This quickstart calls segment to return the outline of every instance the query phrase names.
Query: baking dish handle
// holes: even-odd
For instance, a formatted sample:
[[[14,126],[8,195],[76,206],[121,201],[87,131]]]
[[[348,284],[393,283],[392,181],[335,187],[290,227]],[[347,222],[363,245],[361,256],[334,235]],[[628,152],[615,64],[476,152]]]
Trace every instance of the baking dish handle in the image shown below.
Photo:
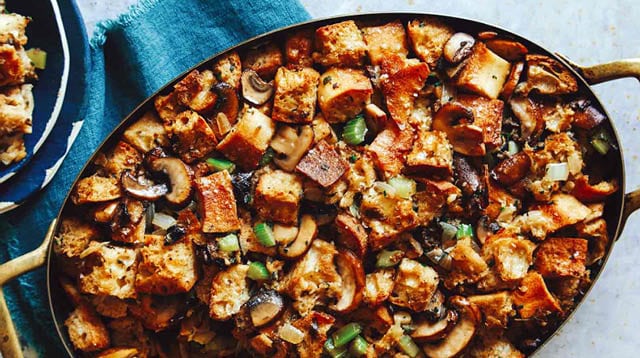
[[[54,235],[54,231],[56,224],[55,218],[50,225],[46,235],[40,246],[31,252],[0,265],[0,352],[2,357],[23,357],[22,350],[3,293],[2,288],[9,281],[23,274],[39,267],[45,263],[49,246]]]

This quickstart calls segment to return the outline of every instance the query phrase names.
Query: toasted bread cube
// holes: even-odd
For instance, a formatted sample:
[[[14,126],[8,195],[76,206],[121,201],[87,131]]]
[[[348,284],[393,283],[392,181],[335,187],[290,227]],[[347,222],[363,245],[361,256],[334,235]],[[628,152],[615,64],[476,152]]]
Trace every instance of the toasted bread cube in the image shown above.
[[[388,78],[381,82],[382,92],[384,95],[387,108],[393,120],[402,130],[406,126],[414,110],[416,98],[418,97],[418,93],[424,86],[427,78],[430,72],[426,63],[414,59],[405,62],[403,67],[392,73],[390,73]]]
[[[313,60],[312,56],[314,44],[313,41],[313,29],[303,29],[287,37],[285,44],[285,54],[287,67],[291,68],[306,67],[311,67],[313,64]]]
[[[388,299],[391,295],[395,283],[394,281],[395,271],[392,269],[383,269],[367,274],[365,280],[365,287],[363,293],[363,299],[366,304],[370,306],[377,306]]]
[[[361,223],[357,219],[350,215],[344,214],[338,214],[335,219],[335,225],[340,235],[336,239],[339,243],[345,246],[361,257],[366,253],[368,240],[368,235]]]
[[[211,287],[209,303],[209,314],[212,319],[224,321],[230,318],[240,311],[241,306],[250,299],[249,291],[249,287],[246,276],[249,266],[240,264],[230,267],[216,274],[212,282]]]
[[[452,164],[453,156],[452,148],[444,132],[420,130],[417,137],[412,150],[406,157],[406,171],[412,174],[443,177],[447,177],[453,174]]]
[[[484,336],[482,340],[476,340],[477,342],[469,351],[470,356],[477,358],[494,358],[498,357],[503,358],[525,358],[526,356],[521,352],[505,337],[497,337],[493,334],[489,334]]]
[[[74,217],[69,217],[62,220],[59,232],[54,238],[54,242],[53,249],[58,257],[71,258],[79,258],[81,254],[88,246],[90,242],[99,238],[100,237],[100,233],[96,227],[86,222]]]
[[[305,175],[310,179],[325,188],[335,183],[342,177],[349,167],[348,163],[337,153],[333,146],[322,140],[313,148],[307,152],[307,153],[297,165],[296,170]]]
[[[192,110],[202,114],[212,111],[217,101],[217,96],[211,90],[215,82],[215,78],[213,72],[209,70],[200,71],[194,70],[188,74],[174,86],[174,92],[178,102],[184,106],[191,108]]]
[[[133,317],[140,321],[145,328],[153,331],[158,332],[168,328],[176,316],[183,312],[184,304],[183,298],[177,295],[165,297],[150,295],[140,295],[135,303],[130,303],[129,307],[129,311]]]
[[[80,304],[70,315],[64,323],[68,330],[69,338],[76,349],[85,352],[95,352],[109,347],[110,343],[109,333],[100,318],[88,304]]]
[[[254,206],[258,214],[262,219],[280,222],[286,224],[294,224],[298,222],[298,214],[303,191],[301,178],[297,175],[278,170],[275,171],[261,175],[258,180],[255,191]]]
[[[530,271],[521,282],[519,288],[512,293],[512,298],[521,318],[526,319],[539,316],[543,316],[549,313],[557,312],[562,313],[562,310],[557,300],[548,290],[545,282],[542,276],[537,271]]]
[[[370,62],[374,65],[380,64],[381,60],[390,54],[398,55],[404,58],[408,55],[408,48],[407,39],[404,27],[401,22],[399,20],[379,26],[363,27],[362,31],[367,47]]]
[[[36,77],[35,68],[23,47],[17,47],[11,44],[2,44],[0,47],[0,86],[15,85],[23,84],[25,81],[37,78]]]
[[[258,166],[259,162],[269,145],[269,143],[275,132],[275,124],[272,119],[256,109],[249,107],[245,107],[242,112],[237,123],[222,141],[218,144],[217,149],[227,157],[235,162],[238,166],[244,170],[250,170],[254,169]]]
[[[456,81],[457,86],[465,90],[473,92],[491,99],[497,99],[510,71],[510,63],[497,55],[490,50],[481,42],[477,42],[474,46],[473,52],[469,57],[465,65],[457,76]]]
[[[552,196],[549,204],[543,204],[535,207],[527,213],[514,220],[521,226],[523,230],[530,232],[533,236],[539,239],[544,239],[548,233],[552,233],[564,227],[575,224],[584,220],[591,212],[589,208],[580,202],[574,197],[567,194],[559,193]]]
[[[140,321],[132,317],[125,317],[123,318],[115,319],[108,323],[111,334],[112,345],[115,347],[134,347],[140,351],[142,357],[148,356],[155,348],[143,326]]]
[[[327,333],[332,327],[335,321],[334,317],[326,313],[314,311],[309,314],[293,322],[292,325],[300,330],[304,335],[303,341],[296,345],[297,353],[300,358],[309,358],[322,356],[324,352],[324,345],[327,340]]]
[[[536,269],[544,278],[573,277],[580,277],[584,274],[586,269],[585,265],[587,257],[588,245],[588,241],[580,238],[548,238],[538,246],[536,253],[535,264]]]
[[[364,110],[365,106],[370,103],[373,90],[370,80],[360,71],[348,68],[339,68],[335,67],[328,70],[321,75],[318,91],[318,103],[323,115],[327,122],[334,123],[345,122]]]
[[[576,227],[578,234],[583,237],[587,237],[589,240],[589,250],[586,264],[590,265],[598,261],[606,255],[609,239],[606,222],[602,217],[594,220],[577,224]]]
[[[169,142],[165,129],[157,115],[153,111],[148,111],[137,121],[127,128],[123,134],[125,140],[139,151],[145,153],[156,147],[168,146]]]
[[[502,146],[501,129],[502,131],[502,116],[504,105],[503,101],[496,99],[489,99],[484,97],[469,95],[459,95],[455,100],[471,109],[474,116],[474,120],[473,124],[478,126],[483,129],[484,142],[488,150],[491,150]]]
[[[482,250],[484,259],[495,262],[495,267],[501,279],[508,282],[522,279],[527,273],[533,261],[533,252],[537,246],[534,243],[528,240],[507,235],[496,234],[487,238]]]
[[[230,174],[225,170],[210,175],[206,177],[200,177],[195,180],[196,192],[200,215],[202,222],[202,231],[206,233],[222,233],[234,231],[240,229],[240,220],[238,219],[236,203]]]
[[[417,214],[413,208],[414,206],[412,200],[408,199],[403,199],[396,196],[392,197],[384,192],[372,188],[364,193],[360,210],[363,216],[363,221],[371,230],[369,234],[369,245],[372,250],[376,251],[390,244],[396,240],[400,234],[417,226],[419,221]]]
[[[394,304],[403,307],[409,308],[414,311],[419,312],[424,311],[427,307],[432,297],[436,291],[439,281],[439,276],[435,270],[416,261],[405,258],[403,258],[398,268],[398,272],[395,280],[395,284],[391,295],[389,301]]]
[[[32,133],[32,117],[34,105],[34,101],[32,92],[33,84],[22,84],[22,85],[3,87],[0,91],[0,136],[6,135],[10,135],[14,133],[23,133],[28,134]]]
[[[185,162],[190,163],[205,157],[216,148],[217,140],[213,131],[205,119],[196,112],[188,110],[178,114],[172,121],[165,121],[164,124],[166,131],[173,142],[173,149]]]
[[[99,295],[110,295],[123,299],[136,297],[136,292],[134,284],[137,271],[137,254],[135,249],[126,247],[121,247],[113,246],[107,243],[101,243],[93,241],[83,253],[83,256],[86,256],[84,265],[88,272],[80,275],[79,280],[79,284],[80,290],[84,293]]]
[[[399,175],[405,167],[404,162],[404,156],[412,147],[414,140],[413,132],[410,127],[404,130],[400,130],[391,126],[379,133],[366,150],[371,154],[378,169],[386,179]]]
[[[140,356],[140,352],[137,348],[121,347],[115,347],[106,350],[98,354],[95,358],[135,358]]]
[[[93,175],[79,180],[71,197],[72,201],[77,205],[89,203],[96,203],[114,200],[120,198],[121,194],[119,183],[119,178],[111,177],[104,177],[96,175]]]
[[[445,44],[455,32],[454,29],[434,17],[426,16],[421,18],[412,20],[408,23],[407,30],[412,45],[415,53],[420,59],[428,64],[430,68],[434,68],[438,60],[442,55]]]
[[[243,69],[250,69],[255,71],[259,76],[265,80],[269,80],[273,78],[279,67],[283,65],[283,55],[279,47],[274,43],[268,43],[268,44],[249,50],[244,57],[242,64]]]
[[[95,296],[91,297],[91,302],[94,306],[96,310],[100,315],[111,318],[124,318],[127,314],[128,304],[126,300],[121,299],[114,296],[102,295]]]
[[[454,201],[461,196],[461,190],[451,182],[447,181],[436,181],[424,179],[425,180],[421,180],[425,186],[425,190],[415,193],[413,197],[417,208],[417,217],[418,215],[420,225],[428,225],[431,220],[437,216],[439,216],[446,205]]]
[[[366,46],[361,33],[354,21],[350,20],[321,27],[317,29],[315,35],[316,47],[320,53],[313,53],[314,61],[326,67],[334,66],[349,67],[356,67],[361,66],[366,55]]]
[[[154,102],[154,106],[159,116],[162,120],[165,126],[173,122],[176,116],[186,108],[178,102],[176,92],[171,92],[165,96],[159,95],[155,98]]]
[[[0,43],[4,44],[9,43],[13,43],[24,47],[27,43],[26,28],[31,18],[14,13],[8,13],[4,12],[0,14]]]
[[[213,73],[217,82],[224,82],[230,85],[236,89],[240,89],[242,68],[240,57],[237,52],[233,51],[223,55],[213,64]]]
[[[187,292],[192,288],[197,279],[197,273],[195,265],[195,258],[193,245],[190,239],[185,239],[169,245],[165,245],[165,240],[164,236],[158,235],[146,235],[146,245],[140,248],[140,262],[138,266],[138,272],[135,281],[135,287],[138,293],[147,293],[159,295],[170,295]]]
[[[111,240],[126,243],[144,243],[144,238],[146,226],[146,213],[145,208],[142,202],[137,200],[130,199],[121,202],[115,212],[116,217],[111,219],[113,221],[110,223],[111,233]]]
[[[446,277],[445,286],[450,289],[458,285],[468,283],[475,283],[488,273],[488,265],[484,260],[474,249],[471,244],[471,238],[464,238],[457,241],[456,244],[450,254],[452,261],[452,270],[448,277]]]
[[[275,91],[273,108],[272,113],[272,119],[276,121],[288,123],[311,123],[315,114],[319,73],[311,68],[305,68],[290,70],[284,67],[278,69],[275,78]]]
[[[476,305],[481,311],[484,317],[485,325],[489,327],[499,327],[506,328],[510,317],[515,315],[512,302],[510,291],[504,291],[485,295],[476,295],[468,297],[469,302]]]
[[[119,179],[123,171],[127,170],[134,171],[142,161],[142,155],[131,145],[123,141],[119,141],[114,147],[106,153],[99,153],[94,162],[96,165],[103,168],[105,176],[109,175]]]

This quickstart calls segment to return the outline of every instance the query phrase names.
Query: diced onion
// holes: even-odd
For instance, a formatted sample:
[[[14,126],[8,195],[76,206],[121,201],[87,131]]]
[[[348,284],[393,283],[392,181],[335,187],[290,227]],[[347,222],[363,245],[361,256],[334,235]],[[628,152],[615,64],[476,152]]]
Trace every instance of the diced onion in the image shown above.
[[[511,157],[519,152],[519,148],[517,143],[513,141],[509,141],[508,144],[508,153]]]
[[[376,191],[382,193],[386,197],[395,197],[396,193],[396,189],[392,186],[385,182],[374,182],[374,187]]]
[[[446,222],[440,220],[439,225],[441,226],[442,230],[442,237],[441,239],[443,242],[451,240],[455,237],[458,230],[459,229],[455,226]]]
[[[546,167],[546,172],[545,179],[552,181],[567,181],[569,174],[569,169],[567,163],[549,163]]]
[[[388,180],[388,184],[395,189],[395,194],[399,197],[406,199],[410,199],[412,195],[416,193],[416,182],[413,180],[402,176],[398,176]]]
[[[153,225],[163,230],[167,230],[170,227],[176,224],[176,219],[175,219],[169,215],[160,212],[156,212],[154,216],[152,221]]]
[[[302,342],[305,336],[303,332],[289,323],[284,323],[286,324],[282,325],[278,331],[278,334],[280,338],[292,344],[298,344]]]

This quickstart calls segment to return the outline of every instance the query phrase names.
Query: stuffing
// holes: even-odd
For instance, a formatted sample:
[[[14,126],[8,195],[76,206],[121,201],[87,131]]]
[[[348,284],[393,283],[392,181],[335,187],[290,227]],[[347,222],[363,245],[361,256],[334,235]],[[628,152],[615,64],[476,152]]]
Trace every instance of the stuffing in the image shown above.
[[[261,244],[258,240],[253,229],[254,223],[252,222],[250,213],[246,211],[242,211],[240,215],[241,217],[241,226],[238,235],[238,239],[240,247],[243,253],[255,252],[264,254],[270,256],[275,256],[277,249],[275,246],[271,247],[267,247]],[[281,238],[274,234],[278,243],[280,243]],[[297,227],[295,233],[297,235]],[[297,222],[297,216],[296,218],[296,224]]]
[[[107,295],[97,295],[91,297],[90,301],[94,306],[96,310],[100,315],[111,318],[122,318],[127,315],[128,305],[127,301],[116,297]]]
[[[240,57],[237,52],[233,51],[223,55],[214,63],[212,70],[216,81],[227,83],[236,89],[240,89],[242,67]]]
[[[202,231],[205,233],[222,233],[234,231],[240,229],[240,223],[237,213],[236,200],[234,194],[230,174],[225,170],[203,177],[195,179],[196,198],[202,223]]]
[[[371,230],[369,236],[369,245],[371,250],[376,251],[392,243],[398,239],[400,234],[414,228],[418,225],[419,219],[414,207],[412,200],[389,195],[385,192],[375,188],[371,188],[364,193],[360,209],[363,221]]]
[[[0,162],[5,165],[9,165],[10,163],[19,161],[26,157],[27,154],[23,138],[24,136],[21,132],[16,134],[7,136],[0,136]]]
[[[119,347],[114,347],[101,352],[95,358],[135,358],[140,356],[140,352],[137,348]]]
[[[473,124],[483,128],[484,143],[489,151],[502,146],[502,138],[501,134],[502,128],[502,117],[504,105],[503,101],[496,99],[489,99],[481,96],[465,95],[460,95],[455,98],[458,102],[472,110],[474,118]]]
[[[606,250],[609,244],[609,239],[606,222],[602,217],[597,219],[576,224],[576,230],[580,236],[588,238],[589,242],[589,250],[587,256],[586,264],[590,265],[603,258],[606,253]]]
[[[275,76],[275,90],[272,117],[274,121],[289,123],[311,123],[315,114],[316,100],[318,97],[318,85],[319,73],[311,68],[305,68],[290,70],[284,67],[280,67]]]
[[[159,295],[172,295],[190,291],[197,279],[197,273],[195,265],[195,255],[192,242],[188,238],[174,243],[165,243],[165,236],[155,235],[146,235],[145,240],[145,246],[140,248],[140,257],[138,266],[138,270],[135,281],[135,287],[138,293],[147,293]]]
[[[298,221],[298,213],[303,191],[302,188],[302,181],[298,175],[289,173],[280,170],[276,170],[260,176],[256,185],[253,205],[260,217],[265,220],[274,221],[286,224],[296,224]]]
[[[528,212],[514,219],[513,226],[521,228],[522,231],[531,233],[535,238],[544,239],[547,235],[567,226],[575,224],[584,220],[590,213],[589,208],[570,195],[566,194],[555,194],[551,199],[550,204],[542,204],[535,206]]]
[[[365,255],[367,249],[368,237],[367,233],[361,223],[357,219],[350,215],[344,214],[338,214],[335,219],[335,225],[338,231],[339,235],[336,239],[336,242],[349,248],[356,254],[361,257]]]
[[[59,257],[67,259],[79,258],[83,251],[88,247],[90,242],[98,239],[101,235],[97,228],[90,224],[78,218],[72,217],[62,219],[59,232],[54,238],[53,249],[56,254]]]
[[[482,254],[485,261],[494,263],[501,280],[509,282],[522,279],[527,273],[533,261],[533,253],[536,247],[534,243],[526,239],[510,235],[507,233],[499,233],[486,239],[485,243],[482,248]]]
[[[75,348],[83,352],[95,352],[109,347],[110,343],[109,333],[100,318],[90,306],[85,304],[80,304],[71,314],[64,323],[68,330],[69,338]]]
[[[92,176],[86,177],[78,181],[71,196],[72,201],[77,205],[89,203],[96,203],[114,200],[120,198],[121,194],[121,190],[119,184],[119,178],[98,176],[97,174]]]
[[[296,347],[297,352],[299,357],[304,358],[320,357],[324,352],[323,348],[327,338],[327,333],[332,327],[335,321],[334,317],[325,313],[313,311],[309,314],[293,322],[291,324],[305,334],[305,338]]]
[[[145,153],[156,147],[164,147],[168,145],[169,141],[165,129],[157,115],[154,112],[150,111],[142,115],[141,118],[128,127],[123,134],[124,139],[139,151]]]
[[[310,30],[301,30],[287,37],[285,44],[285,55],[287,67],[291,68],[306,67],[311,67],[313,64],[312,52],[313,54],[313,31],[309,29]]]
[[[499,327],[506,328],[510,317],[515,315],[512,303],[511,295],[509,291],[504,291],[485,295],[476,295],[468,297],[469,302],[476,305],[482,313],[484,318],[484,324],[489,327]]]
[[[315,62],[327,67],[333,66],[354,67],[361,65],[366,55],[367,47],[365,43],[360,30],[353,20],[350,20],[321,27],[316,30],[315,37],[315,43],[318,51],[312,55]]]
[[[127,170],[134,171],[142,162],[142,155],[131,145],[123,141],[119,141],[112,149],[105,154],[98,154],[94,163],[103,169],[105,176],[112,176],[119,179],[123,171]]]
[[[476,42],[472,53],[466,61],[464,66],[457,75],[456,83],[459,88],[493,99],[497,99],[503,86],[510,71],[510,63],[497,55],[490,50],[481,42]]]
[[[111,232],[111,240],[120,242],[140,244],[144,242],[144,237],[146,226],[146,211],[142,202],[137,200],[127,198],[127,199],[121,201],[117,206],[112,217],[109,221],[109,225]]]
[[[126,317],[122,318],[116,319],[108,323],[111,333],[111,339],[113,347],[133,347],[142,353],[139,356],[144,357],[155,354],[155,349],[152,342],[143,327],[140,321],[132,317]]]
[[[415,53],[420,59],[428,64],[432,69],[435,68],[438,59],[442,56],[444,45],[455,32],[452,28],[434,17],[426,16],[419,19],[410,20],[407,26],[407,30],[409,38]]]
[[[173,150],[187,163],[191,163],[196,160],[204,158],[216,148],[217,140],[215,134],[205,119],[196,112],[187,110],[178,114],[170,121],[165,120],[164,125],[166,131],[172,143]]]
[[[129,304],[129,310],[132,316],[141,322],[145,328],[157,332],[167,329],[171,326],[175,317],[184,311],[184,301],[178,296],[162,296],[140,295],[135,303]]]
[[[379,65],[382,59],[386,57],[390,54],[395,54],[405,58],[408,53],[408,48],[406,35],[404,27],[399,20],[379,26],[366,27],[362,28],[362,33],[367,46],[367,51],[372,65]]]
[[[0,44],[0,86],[17,85],[22,84],[26,81],[31,80],[36,78],[35,67],[27,55],[25,49],[21,47],[17,47],[13,44]]]
[[[521,318],[525,319],[542,316],[552,312],[562,313],[562,310],[557,300],[548,290],[545,282],[542,276],[538,273],[534,271],[530,271],[521,282],[519,287],[513,292],[512,297],[514,303]]]
[[[222,321],[227,320],[240,311],[241,306],[250,299],[249,289],[246,277],[249,266],[247,265],[238,264],[230,267],[223,271],[218,272],[215,276],[212,282],[211,287],[209,303],[209,314],[212,319]]]
[[[407,60],[401,68],[394,72],[388,74],[388,77],[381,81],[381,86],[382,92],[385,97],[385,102],[392,119],[402,130],[408,122],[413,112],[418,93],[424,86],[427,78],[430,72],[426,63],[415,60]],[[383,67],[385,64],[385,60],[383,60]]]
[[[318,91],[318,104],[326,121],[330,123],[338,123],[347,121],[354,118],[358,114],[362,112],[367,104],[371,101],[373,90],[370,80],[366,77],[362,71],[349,68],[343,68],[333,67],[323,73],[319,78]]]
[[[538,246],[535,259],[535,268],[543,277],[548,278],[566,277],[570,276],[575,277],[579,277],[583,275],[586,269],[585,265],[588,251],[588,241],[580,238],[548,238]]]
[[[455,245],[449,254],[452,260],[452,270],[446,278],[445,276],[445,287],[452,288],[461,284],[478,282],[482,277],[488,274],[488,265],[484,260],[473,248],[471,244],[471,238],[464,238],[457,241]]]
[[[16,13],[9,13],[3,11],[0,15],[0,43],[4,44],[9,43],[13,43],[22,46],[27,44],[26,28],[31,20],[30,18]]]
[[[92,241],[80,257],[84,259],[84,272],[79,275],[79,284],[80,290],[84,293],[99,295],[110,295],[123,299],[136,297],[136,292],[134,284],[137,271],[137,254],[136,249],[125,247],[114,246],[108,243],[101,243]]]
[[[372,306],[377,306],[388,299],[391,295],[395,284],[395,269],[383,269],[372,272],[366,275],[365,282],[365,286],[363,294],[363,299],[366,304]]]
[[[255,169],[258,165],[260,160],[268,148],[269,143],[275,132],[275,124],[272,119],[256,109],[251,107],[245,106],[240,115],[237,123],[226,136],[217,146],[217,150],[221,152],[228,158],[232,160],[241,168],[245,170]]]
[[[428,176],[447,177],[453,175],[452,161],[453,163],[453,155],[452,148],[444,132],[436,131],[419,130],[411,151],[406,157],[406,171],[411,174],[423,176]]]
[[[250,69],[256,72],[263,80],[271,80],[274,76],[279,67],[283,65],[283,55],[277,44],[273,43],[270,43],[248,50],[241,64],[243,69]]]
[[[310,150],[307,153],[297,165],[296,170],[306,176],[314,182],[325,188],[333,184],[342,177],[349,167],[348,163],[343,159],[340,156],[332,145],[323,140],[318,143]]]
[[[523,358],[526,356],[521,352],[508,340],[504,337],[495,337],[495,335],[487,335],[478,340],[479,344],[474,345],[469,352],[470,356],[477,358]]]
[[[22,85],[5,87],[0,90],[0,136],[18,133],[28,134],[32,132],[32,117],[34,105],[34,101],[32,92],[33,84],[24,84]]]
[[[448,205],[454,203],[461,195],[461,190],[451,182],[445,181],[434,181],[425,179],[420,181],[425,185],[425,190],[419,191],[413,196],[417,210],[417,214],[420,225],[427,225],[437,216],[439,216]]]
[[[399,266],[394,285],[389,301],[394,304],[403,307],[409,308],[414,311],[421,312],[427,309],[432,297],[436,291],[439,283],[439,276],[435,270],[416,261],[405,258],[403,258]]]
[[[403,156],[411,150],[414,139],[414,134],[408,127],[403,130],[390,126],[378,134],[374,140],[366,150],[372,157],[377,168],[383,175],[385,179],[397,176],[402,172],[405,160]]]
[[[193,70],[174,86],[174,92],[178,103],[191,109],[201,114],[205,114],[213,110],[217,102],[217,96],[212,90],[215,80],[213,72],[209,70],[202,71]]]
[[[176,94],[173,92],[171,92],[166,95],[162,96],[162,95],[156,97],[154,101],[154,106],[158,115],[162,120],[165,125],[173,122],[175,118],[178,114],[186,109],[186,108],[179,103]]]

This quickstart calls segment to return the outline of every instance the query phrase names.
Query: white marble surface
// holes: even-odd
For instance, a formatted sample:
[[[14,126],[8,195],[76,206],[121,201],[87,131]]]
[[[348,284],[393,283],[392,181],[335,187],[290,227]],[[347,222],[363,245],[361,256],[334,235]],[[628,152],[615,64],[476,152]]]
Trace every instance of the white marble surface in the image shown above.
[[[522,0],[429,1],[409,0],[300,0],[314,18],[341,14],[380,11],[409,11],[438,13],[470,18],[494,24],[520,34],[553,51],[559,52],[579,63],[587,65],[629,57],[640,57],[640,33],[636,24],[640,17],[640,3],[636,0],[573,0],[540,1]],[[640,271],[636,267],[640,258],[640,246],[636,242],[640,228],[640,215],[632,216],[603,273],[584,303],[560,333],[540,352],[539,357],[636,357],[640,355]],[[637,138],[640,127],[640,83],[634,79],[625,79],[593,87],[616,124],[623,145],[627,172],[627,191],[640,186],[640,166],[637,159],[640,154],[640,142]],[[97,20],[115,17],[136,0],[77,0],[90,34]]]

